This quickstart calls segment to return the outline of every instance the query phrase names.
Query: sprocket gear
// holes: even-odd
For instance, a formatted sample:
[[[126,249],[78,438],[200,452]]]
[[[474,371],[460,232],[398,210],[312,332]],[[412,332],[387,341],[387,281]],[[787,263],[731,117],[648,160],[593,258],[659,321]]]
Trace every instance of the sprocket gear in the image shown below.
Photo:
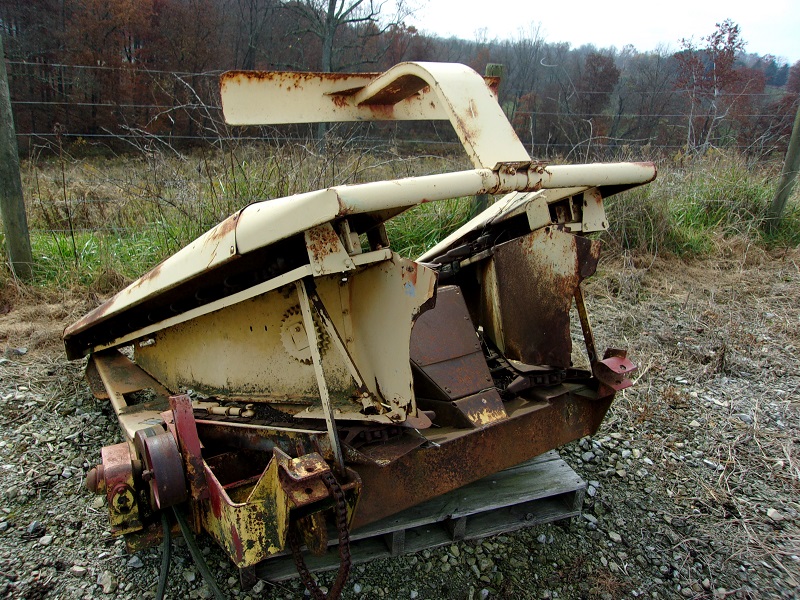
[[[309,365],[313,362],[300,306],[298,304],[289,308],[283,315],[281,325],[281,338],[284,348],[288,354],[301,363]],[[326,351],[329,345],[329,337],[319,321],[317,316],[312,312],[315,330],[321,354]]]

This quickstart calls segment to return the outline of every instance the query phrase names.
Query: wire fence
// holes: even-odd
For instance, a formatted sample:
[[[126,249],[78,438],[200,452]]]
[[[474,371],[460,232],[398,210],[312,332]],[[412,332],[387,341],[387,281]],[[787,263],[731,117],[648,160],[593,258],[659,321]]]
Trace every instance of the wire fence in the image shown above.
[[[217,83],[222,70],[197,72],[152,70],[137,62],[120,66],[8,61],[20,148],[29,152],[60,150],[63,143],[106,147],[115,151],[157,144],[162,146],[221,145],[246,142],[313,143],[314,128],[295,126],[231,129],[224,122]],[[765,157],[785,149],[798,97],[788,98],[782,90],[715,92],[711,99],[692,89],[633,90],[621,85],[613,94],[595,90],[579,90],[572,88],[512,94],[501,89],[500,101],[518,135],[535,159],[578,155],[585,159],[608,159],[642,147],[649,152],[690,151],[715,145]],[[424,123],[383,126],[353,126],[345,132],[361,147],[400,143],[415,152],[420,145],[447,150],[461,144],[451,132]]]
[[[218,85],[221,71],[191,72],[148,70],[141,65],[113,66],[7,61],[19,146],[28,156],[25,180],[30,191],[31,231],[56,236],[106,234],[130,236],[152,229],[170,236],[170,220],[187,220],[203,228],[251,201],[372,177],[382,179],[437,171],[424,161],[454,160],[467,167],[458,138],[450,126],[427,122],[352,123],[329,127],[326,140],[318,140],[315,125],[231,128],[224,122]],[[633,91],[619,88],[615,93],[573,89],[560,95],[501,95],[500,102],[519,137],[534,159],[595,160],[639,160],[686,154],[715,145],[759,159],[783,154],[799,98],[774,89],[764,92],[718,93],[712,106],[700,103],[690,90]],[[102,167],[96,155],[115,157],[122,153],[142,159],[134,166]],[[287,172],[269,165],[282,161],[295,164]],[[591,99],[580,112],[575,107],[585,98]]]

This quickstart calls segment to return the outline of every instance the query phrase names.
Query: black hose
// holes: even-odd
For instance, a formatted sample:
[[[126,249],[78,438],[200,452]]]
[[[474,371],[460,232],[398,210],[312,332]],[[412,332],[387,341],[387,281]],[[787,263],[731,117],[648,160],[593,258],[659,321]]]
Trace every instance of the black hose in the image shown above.
[[[195,564],[201,573],[208,586],[217,600],[226,600],[226,598],[218,586],[209,569],[196,542],[195,538],[181,510],[178,506],[172,506],[173,510],[183,536],[186,540],[187,546]]]
[[[171,558],[171,539],[170,526],[166,512],[161,512],[161,520],[163,536],[161,553],[162,558],[157,590],[155,600],[163,600],[169,573]]]

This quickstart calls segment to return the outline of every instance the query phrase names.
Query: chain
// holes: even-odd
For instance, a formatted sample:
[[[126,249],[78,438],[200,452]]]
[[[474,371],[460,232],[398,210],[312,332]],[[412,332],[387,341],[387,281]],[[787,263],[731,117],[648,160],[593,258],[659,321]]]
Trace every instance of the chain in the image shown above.
[[[301,544],[296,527],[291,527],[289,532],[288,539],[298,573],[305,586],[315,600],[335,600],[339,598],[348,577],[351,566],[350,543],[349,532],[347,524],[347,507],[343,490],[331,472],[327,471],[322,474],[322,479],[335,501],[335,515],[339,541],[340,567],[335,581],[326,596],[312,576],[305,563],[301,550]]]

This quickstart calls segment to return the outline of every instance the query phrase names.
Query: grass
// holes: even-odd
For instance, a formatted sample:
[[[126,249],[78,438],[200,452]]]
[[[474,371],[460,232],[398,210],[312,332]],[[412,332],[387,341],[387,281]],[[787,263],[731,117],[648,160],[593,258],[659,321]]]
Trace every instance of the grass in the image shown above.
[[[348,184],[458,170],[470,167],[464,159],[438,156],[405,157],[390,146],[365,152],[336,139],[323,154],[310,146],[253,144],[211,150],[200,149],[185,153],[145,151],[129,156],[73,156],[65,151],[59,156],[33,156],[23,162],[23,184],[27,200],[32,247],[36,263],[33,285],[60,289],[79,288],[106,295],[140,275],[233,212],[254,201],[278,197],[344,183]],[[725,240],[742,239],[767,249],[800,245],[800,209],[796,192],[776,233],[763,234],[763,217],[774,192],[780,164],[750,165],[739,155],[715,153],[687,165],[660,163],[656,182],[613,197],[606,203],[611,227],[604,237],[608,244],[621,251],[648,254],[673,254],[682,257],[715,256]],[[470,218],[471,199],[456,199],[422,205],[391,220],[386,226],[394,249],[406,257],[416,257]],[[7,272],[0,274],[0,290],[13,284]]]
[[[684,167],[665,164],[659,166],[659,177],[652,184],[632,190],[612,199],[607,203],[610,225],[607,240],[620,249],[651,254],[672,254],[682,257],[709,257],[719,251],[720,242],[738,237],[767,248],[800,246],[800,208],[797,191],[785,212],[781,224],[774,233],[766,234],[763,225],[767,209],[774,195],[780,164],[749,165],[742,155],[716,153]]]

